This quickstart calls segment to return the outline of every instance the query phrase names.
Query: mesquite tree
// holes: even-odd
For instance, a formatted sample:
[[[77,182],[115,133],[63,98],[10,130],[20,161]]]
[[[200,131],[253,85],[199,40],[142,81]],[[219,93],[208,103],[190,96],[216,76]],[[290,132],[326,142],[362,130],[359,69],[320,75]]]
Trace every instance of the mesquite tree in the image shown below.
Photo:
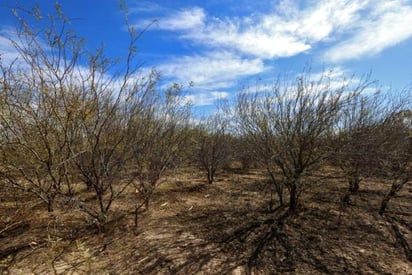
[[[130,42],[126,56],[120,64],[118,59],[107,58],[102,48],[90,52],[85,49],[84,39],[77,36],[69,27],[70,20],[61,12],[61,7],[57,4],[55,13],[46,17],[41,15],[39,7],[16,15],[19,24],[16,30],[17,36],[9,38],[19,55],[17,60],[9,64],[1,63],[1,111],[0,115],[1,137],[1,171],[2,179],[16,187],[32,192],[47,203],[50,212],[53,208],[53,201],[59,196],[62,202],[70,202],[92,217],[99,229],[103,230],[113,203],[140,173],[129,173],[125,170],[133,163],[134,157],[133,153],[140,139],[135,137],[135,121],[139,120],[143,121],[142,128],[151,128],[154,120],[161,125],[157,129],[164,127],[170,122],[160,119],[163,108],[153,105],[162,96],[157,89],[158,74],[153,73],[143,77],[139,76],[139,68],[134,60],[137,53],[136,46],[139,34],[129,25]],[[86,200],[79,183],[83,183],[92,194],[92,199]],[[142,119],[148,114],[154,114],[154,119],[150,120]],[[169,102],[179,96],[175,94],[167,97]],[[169,110],[174,110],[178,106],[169,104]],[[163,135],[167,141],[170,135]],[[154,159],[162,155],[155,154]],[[172,111],[167,114],[171,118]]]
[[[269,179],[271,183],[275,188],[278,198],[280,206],[284,206],[283,192],[284,184],[277,176],[276,171],[278,167],[275,162],[275,158],[279,153],[276,145],[277,139],[277,135],[274,128],[270,126],[271,121],[268,116],[270,112],[267,108],[271,108],[267,105],[266,106],[267,101],[257,93],[252,96],[248,93],[243,93],[239,96],[236,108],[237,110],[238,123],[241,135],[248,137],[249,145],[252,149],[253,155],[265,168]]]
[[[164,98],[155,98],[152,102],[152,108],[146,108],[145,112],[131,120],[131,138],[134,139],[132,150],[132,159],[130,168],[135,179],[133,182],[136,192],[137,197],[135,203],[135,224],[137,227],[137,217],[139,208],[145,204],[146,211],[149,207],[150,198],[162,176],[171,168],[177,166],[188,139],[187,131],[189,126],[190,112],[190,106],[182,103],[182,98],[180,94],[182,87],[178,85],[174,85],[167,90]]]
[[[343,94],[349,86],[348,82],[344,82],[336,88],[332,83],[328,75],[322,75],[319,79],[312,81],[307,73],[296,78],[296,81],[282,84],[278,81],[269,91],[253,93],[246,91],[240,95],[237,105],[237,110],[240,126],[248,135],[254,137],[256,149],[260,152],[261,162],[265,164],[270,176],[274,175],[272,180],[276,187],[280,200],[282,196],[282,186],[286,187],[289,192],[289,211],[294,212],[297,208],[299,196],[305,185],[305,177],[323,165],[325,160],[329,157],[332,151],[327,141],[333,133],[333,129],[341,109],[347,99]],[[279,179],[274,178],[278,175]]]
[[[47,204],[48,211],[53,211],[53,207],[56,196],[60,193],[73,193],[70,181],[68,160],[73,157],[69,151],[67,145],[72,142],[71,130],[74,125],[71,117],[77,107],[70,102],[71,92],[67,87],[76,71],[76,66],[83,43],[82,39],[65,29],[68,20],[62,13],[57,4],[55,16],[50,16],[50,26],[44,26],[38,7],[26,12],[32,14],[30,24],[15,11],[15,16],[19,23],[15,36],[10,38],[10,42],[18,53],[18,58],[12,62],[3,61],[1,65],[1,101],[0,126],[3,130],[1,134],[2,143],[1,147],[2,177],[13,186],[31,192]],[[39,29],[44,29],[40,34]]]
[[[372,94],[363,93],[365,89],[369,86],[367,81],[364,85],[360,86],[361,89],[356,90],[342,108],[340,113],[332,143],[333,143],[334,153],[331,159],[333,164],[337,165],[342,171],[348,182],[348,189],[343,198],[344,203],[349,203],[351,194],[358,192],[360,185],[362,179],[371,175],[376,168],[382,155],[381,145],[385,143],[386,137],[380,134],[380,130],[386,123],[389,110],[387,104],[385,95],[378,91]]]
[[[385,195],[381,202],[379,213],[383,215],[390,201],[406,184],[412,180],[412,112],[409,108],[405,110],[397,113],[392,119],[391,123],[386,125],[384,130],[386,135],[391,140],[383,146],[386,153],[385,157],[379,166],[379,168],[386,172],[390,178],[392,182],[390,190]]]
[[[228,130],[229,124],[228,116],[220,110],[200,122],[197,127],[196,132],[195,141],[196,153],[195,158],[196,162],[206,173],[208,183],[211,184],[214,182],[217,171],[228,165],[231,157],[231,147]]]

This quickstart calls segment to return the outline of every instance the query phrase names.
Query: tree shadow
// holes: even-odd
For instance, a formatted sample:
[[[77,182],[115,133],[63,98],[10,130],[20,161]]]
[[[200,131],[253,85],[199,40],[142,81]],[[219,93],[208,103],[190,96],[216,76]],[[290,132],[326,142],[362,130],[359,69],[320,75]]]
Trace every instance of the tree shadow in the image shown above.
[[[393,233],[397,241],[401,246],[408,261],[412,262],[412,245],[408,242],[410,242],[409,238],[406,237],[409,232],[409,236],[412,236],[412,228],[411,224],[408,223],[402,219],[394,216],[389,215],[385,215],[386,220],[390,223]],[[403,231],[409,231],[408,233],[403,233]]]
[[[227,207],[223,209],[200,209],[182,213],[172,218],[185,225],[185,229],[203,242],[199,245],[205,247],[219,247],[219,251],[209,254],[201,254],[195,248],[192,252],[194,256],[188,258],[182,270],[186,271],[197,265],[200,269],[218,255],[227,259],[215,265],[213,273],[225,273],[239,266],[245,267],[246,272],[250,273],[269,272],[282,273],[301,272],[301,268],[309,272],[334,273],[356,273],[363,272],[365,268],[372,271],[379,272],[385,272],[384,263],[369,260],[362,262],[362,250],[370,251],[368,245],[374,239],[382,239],[382,231],[370,224],[357,221],[355,216],[349,223],[350,215],[357,215],[345,213],[345,220],[341,220],[336,211],[332,211],[309,207],[299,209],[298,214],[289,214],[285,208],[279,208],[271,213],[258,210],[265,206],[261,205],[253,209]],[[356,240],[366,234],[371,235],[370,240]],[[393,246],[389,239],[385,245]],[[355,257],[355,261],[349,259]],[[203,263],[201,268],[199,262]]]

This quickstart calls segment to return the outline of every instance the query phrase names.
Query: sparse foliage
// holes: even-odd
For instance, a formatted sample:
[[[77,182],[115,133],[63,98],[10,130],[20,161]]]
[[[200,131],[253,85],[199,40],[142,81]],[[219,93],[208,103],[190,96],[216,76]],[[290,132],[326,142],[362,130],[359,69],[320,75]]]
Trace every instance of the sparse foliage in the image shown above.
[[[68,20],[61,14],[59,6],[56,6],[56,16],[50,16],[51,27],[44,29],[44,36],[41,36],[35,26],[30,26],[16,11],[15,15],[20,24],[17,30],[17,37],[11,42],[19,53],[20,57],[11,64],[1,63],[1,101],[2,108],[0,116],[2,132],[2,173],[5,180],[13,186],[31,192],[47,204],[48,210],[52,211],[55,198],[58,193],[69,193],[73,191],[70,183],[69,168],[67,160],[72,157],[67,146],[73,141],[70,133],[73,122],[71,117],[77,106],[73,106],[70,100],[71,94],[70,89],[66,87],[76,72],[75,65],[78,61],[80,50],[83,40],[73,35],[71,31],[64,28]],[[41,16],[37,7],[30,12],[34,21],[41,24]]]
[[[1,110],[0,119],[1,127],[2,179],[18,188],[34,193],[47,204],[50,212],[58,195],[64,203],[70,202],[92,217],[101,231],[108,220],[109,211],[114,201],[137,179],[145,193],[144,200],[148,204],[148,196],[153,190],[155,184],[166,168],[171,166],[182,142],[181,130],[186,127],[189,114],[187,106],[183,106],[178,102],[180,87],[171,88],[164,96],[157,90],[158,74],[154,72],[144,77],[139,76],[139,67],[135,64],[136,44],[139,34],[129,26],[130,41],[128,54],[122,63],[106,57],[102,48],[90,53],[85,50],[84,39],[77,37],[68,27],[69,19],[65,17],[57,4],[55,15],[43,18],[38,8],[15,15],[20,24],[17,30],[17,39],[10,40],[20,55],[17,61],[11,64],[1,64]],[[83,188],[77,188],[81,182],[93,195],[93,199],[85,200]],[[34,20],[40,27],[47,27],[43,32],[39,32],[30,20]],[[135,169],[132,174],[129,169]]]
[[[240,122],[240,126],[246,133],[254,138],[255,150],[259,150],[259,154],[276,188],[282,205],[282,189],[284,185],[289,190],[289,210],[292,212],[296,210],[299,195],[305,185],[305,177],[310,175],[325,163],[325,160],[331,155],[331,149],[326,142],[333,133],[334,126],[337,120],[339,112],[347,99],[343,94],[349,84],[344,82],[336,88],[332,86],[329,77],[325,74],[313,82],[308,75],[303,75],[297,78],[295,82],[282,84],[278,82],[267,92],[250,93],[247,91],[240,95],[237,106]],[[275,174],[279,170],[280,179],[276,179]]]
[[[348,183],[348,191],[343,198],[343,202],[349,203],[351,194],[357,193],[359,189],[361,180],[372,175],[376,170],[379,160],[382,156],[382,145],[388,141],[386,136],[382,134],[382,129],[387,122],[387,117],[391,111],[387,107],[385,102],[386,98],[382,92],[378,91],[372,94],[364,92],[366,88],[370,87],[367,80],[363,86],[353,92],[351,96],[342,108],[336,126],[335,133],[332,138],[334,153],[331,159],[333,164],[339,167],[342,171]]]
[[[396,196],[399,191],[409,182],[412,180],[412,113],[410,109],[405,110],[397,113],[391,119],[391,123],[385,124],[385,131],[390,141],[384,144],[385,156],[379,166],[379,168],[386,172],[392,183],[389,191],[385,195],[381,202],[379,213],[383,215],[391,199]]]
[[[130,168],[136,180],[133,183],[136,190],[136,194],[142,198],[142,200],[137,199],[135,209],[135,224],[137,227],[137,219],[138,209],[144,205],[148,210],[150,198],[156,187],[160,179],[168,169],[176,167],[188,138],[187,131],[189,126],[190,112],[189,105],[182,104],[180,94],[182,88],[176,84],[168,89],[165,99],[158,98],[152,103],[152,107],[145,110],[145,112],[131,120],[131,138],[134,139],[132,150],[132,160]],[[157,104],[158,108],[154,108]]]
[[[180,273],[199,258],[189,254],[187,264],[175,257],[176,251],[198,252],[197,244],[220,253],[219,239],[235,249],[244,248],[236,263],[249,266],[251,272],[266,255],[271,255],[271,265],[294,267],[297,259],[319,271],[337,272],[360,271],[357,262],[351,270],[346,263],[342,270],[320,267],[316,257],[319,246],[303,252],[295,249],[294,244],[312,245],[315,230],[323,233],[326,228],[345,229],[352,239],[354,224],[350,219],[364,215],[370,208],[364,207],[359,215],[348,214],[351,209],[340,207],[333,196],[341,182],[321,173],[341,171],[349,187],[343,202],[350,202],[350,194],[357,193],[364,178],[373,177],[379,187],[391,184],[381,202],[379,213],[383,216],[389,204],[412,179],[412,125],[411,88],[399,97],[377,91],[370,93],[373,82],[367,77],[359,79],[343,79],[338,84],[331,71],[314,78],[308,70],[291,80],[279,81],[262,91],[251,92],[248,88],[239,94],[234,106],[235,114],[231,114],[231,106],[219,105],[216,112],[194,124],[180,84],[173,84],[166,90],[159,89],[160,75],[154,70],[143,76],[136,60],[138,39],[140,35],[125,17],[130,40],[124,59],[108,58],[103,47],[89,51],[84,40],[69,29],[71,20],[63,14],[60,5],[56,4],[54,13],[45,17],[37,6],[30,10],[18,9],[14,12],[19,25],[10,41],[18,53],[18,59],[8,63],[0,58],[0,194],[1,210],[6,209],[14,216],[0,219],[0,241],[22,234],[23,243],[0,251],[0,269],[4,260],[13,262],[20,251],[31,249],[23,258],[38,249],[48,250],[55,273],[64,272],[55,268],[64,253],[71,268],[84,263],[90,273],[100,253],[116,251],[105,248],[120,239],[122,246],[134,237],[121,239],[132,222],[115,214],[122,211],[133,218],[137,228],[140,209],[149,210],[147,217],[160,208],[164,214],[169,206],[174,212],[146,223],[151,225],[166,216],[164,229],[148,231],[132,240],[143,240],[142,246],[150,244],[145,252],[158,251],[151,241],[164,241],[173,234],[164,234],[171,227],[179,237],[177,245],[169,246],[162,262],[169,272]],[[207,188],[188,177],[182,192],[176,188],[182,187],[184,180],[178,179],[156,193],[169,171],[182,164],[188,166],[195,164],[205,173],[209,184],[214,183],[219,172],[230,166],[234,159],[242,163],[245,170],[256,161],[265,171],[234,175],[220,185]],[[100,249],[88,249],[95,240],[78,237],[86,231],[66,226],[80,212],[80,219],[69,226],[76,226],[86,218],[101,233],[98,241],[107,238]],[[148,273],[159,271],[159,261],[138,251],[136,265]],[[270,214],[261,210],[265,195],[256,191],[267,190],[268,182],[271,186]],[[127,225],[116,233],[120,238],[108,238],[110,221],[123,222]],[[317,197],[316,203],[299,208],[300,199],[305,191],[307,198]],[[409,256],[410,248],[400,229],[391,224]],[[158,205],[156,199],[172,189],[172,195]],[[232,198],[237,201],[235,212],[225,208]],[[272,195],[276,192],[280,207],[273,209]],[[224,272],[229,272],[236,266],[223,260],[225,267]],[[206,266],[209,256],[204,254],[198,270]],[[192,222],[189,233],[181,234],[186,222]],[[44,212],[43,216],[30,219],[33,211]],[[250,219],[244,228],[236,228],[245,218]],[[398,219],[403,229],[411,228],[406,221]],[[30,234],[38,234],[40,240],[28,241]],[[210,204],[195,204],[200,199],[208,199]],[[169,222],[173,215],[183,226]],[[304,215],[292,215],[298,210],[306,211]],[[38,221],[36,230],[31,230],[31,223]],[[368,222],[367,227],[358,223],[369,231],[374,224]],[[376,205],[365,200],[358,205]],[[327,247],[337,251],[337,246],[329,243]],[[135,251],[139,246],[130,245],[128,249]],[[189,200],[179,197],[189,193]],[[187,239],[192,243],[189,247],[183,242]],[[160,239],[149,234],[160,234]],[[373,221],[381,218],[374,214]],[[205,242],[213,239],[213,245]],[[168,260],[177,262],[169,265]],[[45,206],[43,211],[37,205]]]
[[[196,148],[196,155],[195,157],[196,161],[199,165],[206,173],[208,183],[211,184],[214,182],[217,171],[228,165],[231,157],[231,148],[228,129],[229,125],[229,122],[226,115],[223,112],[219,111],[200,122],[197,128],[197,133],[195,138]]]

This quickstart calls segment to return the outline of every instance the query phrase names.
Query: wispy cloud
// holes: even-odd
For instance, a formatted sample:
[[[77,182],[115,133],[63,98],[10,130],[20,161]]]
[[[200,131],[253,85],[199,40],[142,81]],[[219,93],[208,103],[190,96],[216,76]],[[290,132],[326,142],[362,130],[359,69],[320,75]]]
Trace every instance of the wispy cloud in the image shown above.
[[[179,37],[215,48],[223,47],[229,50],[236,50],[242,53],[265,59],[293,56],[311,49],[314,43],[329,39],[331,34],[344,29],[359,16],[358,12],[365,6],[366,1],[320,1],[315,5],[302,9],[297,6],[294,1],[283,1],[271,12],[245,17],[231,17],[219,18],[208,16],[204,10],[198,7],[188,9],[160,19],[158,28],[165,30],[185,30],[185,32]]]
[[[203,9],[196,7],[191,8],[178,11],[169,16],[161,18],[152,26],[151,30],[157,29],[171,31],[190,31],[195,29],[202,28],[206,17],[206,15]],[[153,20],[144,20],[139,22],[135,25],[140,26],[145,26]]]
[[[411,2],[406,0],[393,0],[389,1],[375,0],[330,0],[312,1],[305,6],[299,5],[297,1],[289,0],[283,0],[274,9],[249,16],[216,18],[210,15],[204,10],[198,7],[189,8],[164,17],[159,19],[158,29],[173,31],[181,31],[179,37],[214,49],[218,48],[249,55],[266,60],[277,58],[294,56],[311,50],[323,42],[322,47],[326,47],[325,59],[334,62],[357,58],[378,53],[389,47],[407,39],[412,36],[412,9]]]
[[[183,101],[198,106],[213,105],[217,99],[226,99],[229,95],[228,91],[238,84],[239,79],[250,77],[265,72],[268,68],[264,64],[261,59],[255,58],[244,58],[229,52],[211,52],[204,55],[198,55],[178,57],[169,60],[165,63],[161,64],[156,68],[165,80],[184,84],[191,83],[194,85],[193,90],[196,92],[184,97]]]
[[[161,28],[171,30],[187,30],[194,29],[202,27],[205,19],[205,14],[203,9],[195,7],[191,9],[181,11],[162,22],[160,22]]]
[[[13,45],[10,39],[10,38],[15,39],[16,39],[16,35],[11,31],[11,28],[4,26],[3,25],[3,29],[0,32],[0,58],[3,64],[9,64],[14,61],[19,57],[19,53]]]
[[[214,47],[223,47],[235,49],[245,54],[249,54],[264,59],[269,59],[293,56],[308,51],[318,42],[329,40],[332,34],[344,31],[359,16],[358,12],[364,8],[366,1],[319,1],[318,4],[302,9],[297,6],[295,2],[291,1],[283,1],[271,12],[254,16],[239,18],[226,18],[222,19],[212,18],[205,24],[203,29],[192,30],[183,35],[182,38],[189,39]]]
[[[185,83],[194,82],[196,89],[210,90],[221,89],[230,87],[236,84],[237,79],[241,77],[245,77],[258,74],[264,72],[266,68],[261,60],[256,58],[249,59],[240,57],[228,52],[214,52],[204,55],[184,56],[173,59],[164,64],[159,65],[157,68],[163,77],[170,78],[174,81],[181,83]]]
[[[412,7],[408,1],[398,1],[382,1],[378,3],[374,7],[369,13],[366,19],[360,21],[358,26],[350,38],[339,43],[325,53],[326,59],[335,62],[344,61],[350,59],[360,58],[364,56],[370,56],[381,52],[387,48],[395,45],[412,37]]]
[[[218,100],[220,100],[225,99],[229,97],[229,93],[227,92],[212,91],[210,92],[204,92],[193,94],[183,96],[183,98],[182,102],[185,103],[189,103],[195,106],[205,106],[212,105]]]
[[[276,59],[296,56],[300,54],[313,54],[325,63],[339,68],[330,75],[329,85],[339,87],[346,76],[356,83],[341,67],[345,61],[367,57],[378,54],[386,49],[412,37],[412,2],[408,0],[324,0],[314,1],[281,0],[270,9],[257,11],[247,16],[229,16],[215,17],[212,12],[197,6],[170,12],[160,17],[158,23],[152,30],[160,30],[173,32],[176,39],[185,42],[189,41],[193,45],[198,46],[196,54],[187,53],[165,61],[157,66],[162,75],[170,80],[182,83],[194,82],[199,93],[190,97],[192,101],[202,104],[211,103],[212,92],[221,91],[231,91],[240,81],[271,70],[267,64]]]

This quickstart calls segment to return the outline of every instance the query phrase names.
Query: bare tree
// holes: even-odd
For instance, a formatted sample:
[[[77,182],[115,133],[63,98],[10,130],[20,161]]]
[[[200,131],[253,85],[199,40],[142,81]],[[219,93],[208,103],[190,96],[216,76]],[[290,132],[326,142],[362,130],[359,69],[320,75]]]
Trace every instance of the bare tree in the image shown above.
[[[237,161],[241,164],[242,169],[246,170],[251,168],[256,167],[257,161],[259,158],[256,154],[255,146],[253,146],[253,137],[245,135],[241,133],[238,135],[233,135],[232,137],[233,151],[233,159]]]
[[[392,111],[388,108],[386,95],[378,90],[373,94],[364,93],[365,89],[369,87],[369,81],[366,81],[362,88],[356,90],[342,108],[336,125],[335,132],[332,138],[333,142],[334,153],[332,157],[332,163],[338,166],[342,170],[344,175],[348,182],[348,189],[343,198],[344,203],[349,203],[351,194],[357,193],[362,179],[371,175],[376,168],[382,155],[381,147],[385,142],[385,136],[381,135],[381,130],[387,122],[387,114]]]
[[[155,72],[144,78],[138,76],[138,67],[134,61],[136,54],[136,43],[140,35],[129,25],[130,42],[126,58],[119,65],[118,60],[108,59],[101,48],[89,54],[84,48],[84,39],[78,37],[68,27],[69,20],[61,11],[60,5],[56,5],[56,13],[44,18],[37,7],[30,11],[23,10],[23,16],[16,12],[19,23],[17,30],[17,38],[11,38],[11,42],[19,53],[19,59],[11,64],[2,64],[1,87],[3,91],[1,98],[3,107],[0,116],[2,140],[2,177],[14,186],[30,191],[47,203],[50,211],[57,195],[61,195],[65,201],[71,201],[93,218],[101,231],[108,220],[108,213],[113,201],[134,181],[129,177],[124,177],[126,167],[133,158],[132,152],[135,147],[135,140],[132,134],[134,130],[132,121],[154,108],[153,101],[160,96],[155,88],[158,76]],[[72,189],[79,182],[83,182],[94,194],[95,200],[84,200],[81,194]]]
[[[131,86],[123,85],[120,91],[113,88],[113,84],[101,83],[99,79],[105,76],[96,76],[92,69],[92,75],[83,80],[85,86],[78,88],[86,99],[78,109],[77,113],[76,143],[69,147],[71,154],[77,156],[72,162],[75,169],[78,173],[78,179],[94,191],[97,204],[81,202],[79,206],[90,215],[97,220],[99,225],[104,225],[107,220],[108,212],[112,204],[134,180],[126,175],[128,164],[133,158],[132,152],[134,147],[135,141],[131,134],[134,130],[131,123],[134,118],[145,112],[147,100],[154,94],[151,83],[155,79],[150,79],[144,85],[135,83]],[[93,81],[87,84],[86,79]]]
[[[385,130],[386,135],[391,140],[384,145],[384,149],[386,153],[384,158],[379,168],[387,172],[392,181],[392,184],[390,189],[384,197],[381,202],[379,213],[383,215],[390,201],[406,184],[412,180],[412,111],[409,109],[397,113],[392,119],[392,123],[390,125],[386,125]]]
[[[135,46],[138,36],[130,26],[129,31],[131,39],[124,69],[114,74],[109,71],[115,63],[105,57],[101,50],[89,57],[88,69],[79,73],[81,86],[77,86],[75,90],[79,93],[82,105],[77,111],[76,124],[76,143],[69,148],[72,154],[77,156],[72,162],[78,174],[78,179],[94,191],[96,202],[91,204],[77,200],[79,207],[95,219],[100,230],[104,225],[108,220],[108,213],[113,203],[136,179],[141,177],[141,173],[129,173],[129,169],[135,158],[134,153],[136,146],[146,141],[136,136],[135,122],[139,120],[143,123],[139,129],[144,128],[148,130],[153,124],[153,120],[145,119],[156,113],[156,103],[159,96],[156,86],[159,76],[156,72],[142,78],[137,75],[138,67],[133,67],[132,62],[135,55]]]
[[[143,199],[136,198],[135,207],[135,224],[137,227],[137,217],[139,208],[145,204],[146,211],[149,207],[150,198],[163,174],[171,168],[176,167],[188,138],[187,131],[189,126],[190,112],[190,106],[182,103],[182,98],[180,94],[182,87],[175,84],[167,90],[166,94],[164,99],[158,98],[153,103],[152,107],[159,106],[155,108],[146,108],[144,112],[134,118],[131,122],[133,145],[132,152],[133,156],[131,168],[136,179],[134,185],[137,192],[136,194]]]
[[[280,206],[284,205],[283,191],[284,186],[282,181],[277,176],[276,171],[278,168],[274,157],[278,155],[276,143],[277,139],[277,134],[270,125],[271,122],[268,116],[269,114],[268,106],[266,105],[267,101],[257,93],[252,96],[248,93],[244,93],[239,96],[237,104],[237,113],[239,121],[239,126],[241,134],[248,137],[249,145],[251,148],[252,154],[266,169],[269,180],[275,188],[278,198]]]
[[[195,140],[197,151],[196,156],[195,154],[196,161],[199,165],[206,173],[208,183],[211,184],[214,182],[217,171],[228,165],[231,156],[231,152],[228,129],[229,125],[228,116],[221,110],[218,111],[200,122],[197,127]]]
[[[68,161],[71,157],[66,145],[72,141],[69,133],[72,123],[69,113],[75,111],[75,106],[68,106],[67,101],[68,92],[65,86],[74,71],[84,39],[79,38],[65,28],[68,20],[61,12],[57,4],[55,16],[50,16],[50,27],[45,26],[43,38],[39,35],[40,26],[30,25],[15,11],[15,16],[19,23],[15,37],[10,40],[20,57],[10,64],[1,63],[2,112],[0,114],[0,121],[2,130],[2,173],[7,182],[16,187],[31,192],[47,204],[48,210],[52,211],[55,198],[58,193],[63,191],[62,186],[66,187],[65,192],[72,192],[68,172]],[[37,23],[41,22],[41,16],[38,7],[30,11],[23,11],[30,14]],[[61,22],[58,27],[56,22]]]
[[[289,211],[294,212],[297,208],[299,196],[305,185],[305,178],[322,166],[330,155],[332,151],[327,141],[333,133],[333,129],[343,104],[347,100],[343,94],[349,87],[349,82],[342,81],[342,84],[336,87],[332,85],[331,79],[326,73],[314,81],[310,80],[310,75],[304,74],[296,78],[295,82],[282,84],[277,82],[269,91],[252,93],[247,91],[240,95],[237,106],[241,127],[249,134],[253,136],[261,156],[261,161],[266,164],[269,176],[279,174],[280,180],[273,180],[281,199],[281,189],[284,185],[289,190]],[[276,173],[277,169],[281,173]]]
[[[7,107],[1,114],[1,125],[6,130],[2,132],[2,173],[7,182],[13,186],[33,193],[47,205],[49,212],[53,211],[53,204],[56,196],[66,179],[65,174],[66,167],[65,160],[67,153],[64,148],[65,138],[63,131],[54,127],[55,121],[50,114],[55,102],[46,96],[31,91],[25,90],[23,94],[18,91],[11,94],[9,89],[16,89],[9,86],[7,90],[3,90],[4,94],[7,98],[4,103]],[[31,97],[37,97],[35,108]]]
[[[390,148],[394,149],[393,144],[399,137],[398,133],[400,128],[398,123],[394,123],[397,119],[399,113],[407,104],[405,98],[399,99],[394,97],[390,91],[383,91],[376,89],[374,93],[370,93],[370,84],[373,82],[365,81],[361,88],[354,91],[351,96],[342,108],[332,138],[334,153],[331,157],[332,163],[340,168],[348,182],[348,189],[343,198],[343,203],[349,203],[351,194],[357,193],[359,189],[361,180],[372,175],[381,176],[383,171],[388,171],[382,167],[382,163],[386,163],[388,159]]]

